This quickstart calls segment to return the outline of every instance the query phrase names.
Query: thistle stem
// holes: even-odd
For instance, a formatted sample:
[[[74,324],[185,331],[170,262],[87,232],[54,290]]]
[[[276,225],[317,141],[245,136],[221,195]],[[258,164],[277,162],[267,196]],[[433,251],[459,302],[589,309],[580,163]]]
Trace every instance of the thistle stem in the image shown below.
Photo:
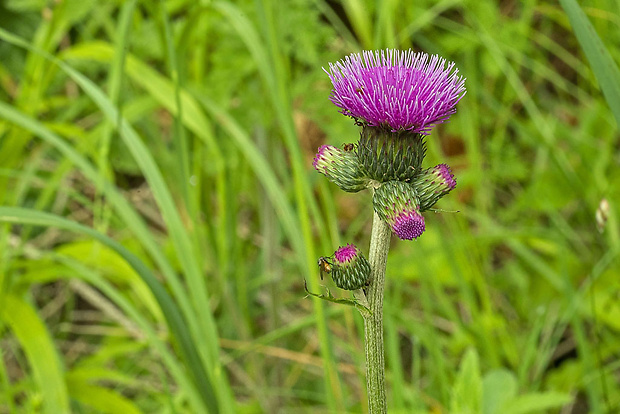
[[[374,212],[369,253],[369,261],[371,268],[371,283],[366,289],[366,296],[371,314],[364,314],[366,369],[369,414],[387,414],[387,405],[385,387],[385,372],[383,330],[383,299],[386,267],[391,235],[391,228]]]

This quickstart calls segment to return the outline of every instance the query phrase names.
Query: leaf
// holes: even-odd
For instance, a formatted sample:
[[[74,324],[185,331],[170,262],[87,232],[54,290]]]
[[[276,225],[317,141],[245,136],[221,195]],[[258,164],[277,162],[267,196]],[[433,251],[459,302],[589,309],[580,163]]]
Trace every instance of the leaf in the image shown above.
[[[10,293],[7,293],[0,309],[0,318],[7,323],[17,338],[28,360],[34,379],[42,398],[43,412],[53,414],[70,412],[70,404],[62,366],[52,339],[44,324],[31,305],[21,298]]]
[[[482,408],[483,414],[502,414],[502,407],[506,402],[510,401],[516,396],[518,387],[516,377],[512,372],[502,369],[491,371],[485,375],[482,382],[483,389]]]
[[[479,365],[479,358],[477,352],[473,349],[469,349],[463,358],[452,392],[451,408],[450,412],[454,414],[477,414],[481,412],[482,392],[482,384]]]
[[[141,412],[130,400],[117,393],[109,389],[99,386],[92,385],[78,380],[68,379],[68,383],[72,398],[86,406],[94,409],[98,412],[113,414],[119,413],[130,414],[140,414]]]
[[[324,300],[331,302],[349,306],[353,306],[357,308],[363,315],[372,315],[372,311],[364,305],[357,299],[337,298],[333,296],[328,288],[326,288],[326,294],[316,294],[309,291],[308,289],[306,280],[304,280],[304,288],[307,294],[318,298]]]
[[[518,397],[512,401],[502,410],[502,414],[523,414],[541,411],[560,407],[571,402],[572,398],[567,394],[555,392],[548,392],[546,393],[531,393]]]
[[[618,126],[620,126],[620,70],[616,64],[592,25],[583,11],[575,0],[559,0],[569,19],[575,34],[588,60],[605,98],[614,115]]]

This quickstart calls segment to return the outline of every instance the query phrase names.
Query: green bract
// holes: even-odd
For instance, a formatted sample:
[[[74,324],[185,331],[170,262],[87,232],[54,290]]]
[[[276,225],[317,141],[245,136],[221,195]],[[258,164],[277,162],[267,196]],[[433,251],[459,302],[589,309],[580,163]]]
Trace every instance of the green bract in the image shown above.
[[[424,135],[402,130],[395,132],[382,128],[364,126],[362,130],[356,152],[363,172],[370,178],[379,182],[384,182],[393,180],[408,181],[413,179],[421,170],[421,166],[425,153]]]

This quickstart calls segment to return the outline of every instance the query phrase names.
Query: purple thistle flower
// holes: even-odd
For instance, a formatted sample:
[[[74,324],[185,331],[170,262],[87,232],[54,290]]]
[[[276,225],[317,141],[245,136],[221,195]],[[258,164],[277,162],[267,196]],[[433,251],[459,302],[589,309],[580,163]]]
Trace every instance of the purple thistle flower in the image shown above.
[[[329,76],[334,86],[329,100],[341,109],[341,113],[352,117],[366,125],[387,127],[393,131],[404,130],[427,135],[433,126],[445,122],[456,111],[455,106],[465,94],[464,78],[458,75],[458,70],[453,62],[448,62],[437,55],[430,56],[425,53],[415,53],[411,50],[403,51],[392,49],[377,51],[365,51],[361,54],[355,53],[338,62],[329,64],[329,71],[323,69]]]

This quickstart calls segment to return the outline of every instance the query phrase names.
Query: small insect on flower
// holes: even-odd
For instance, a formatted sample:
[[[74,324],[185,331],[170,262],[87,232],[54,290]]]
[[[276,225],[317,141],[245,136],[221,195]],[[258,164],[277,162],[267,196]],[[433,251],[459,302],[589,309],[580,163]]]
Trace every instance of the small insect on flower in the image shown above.
[[[330,273],[332,269],[331,267],[332,265],[329,261],[327,257],[325,257],[321,256],[318,260],[318,265],[320,269],[320,276],[322,281],[324,273]]]
[[[348,143],[343,146],[343,150],[349,152],[354,150],[355,146],[353,143]]]

